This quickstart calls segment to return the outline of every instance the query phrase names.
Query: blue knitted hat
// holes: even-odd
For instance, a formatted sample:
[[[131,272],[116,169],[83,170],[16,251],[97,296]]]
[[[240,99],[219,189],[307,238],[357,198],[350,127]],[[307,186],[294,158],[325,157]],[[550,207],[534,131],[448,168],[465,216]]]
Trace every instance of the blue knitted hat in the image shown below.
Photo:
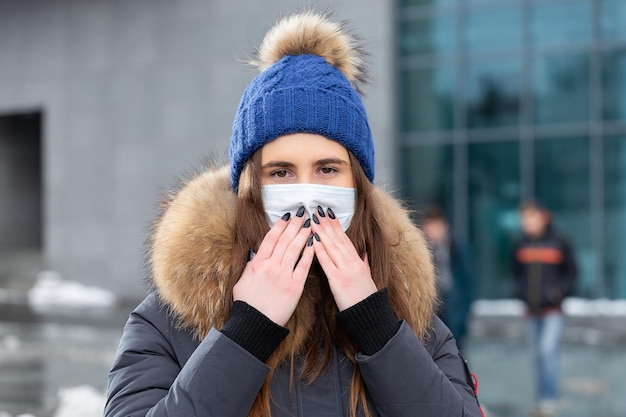
[[[374,147],[365,109],[358,91],[360,83],[364,82],[366,77],[363,67],[362,52],[356,44],[355,38],[350,36],[340,24],[330,22],[327,15],[317,15],[310,11],[285,18],[269,31],[259,49],[258,61],[253,62],[263,70],[247,87],[242,97],[234,120],[229,152],[231,188],[237,190],[242,169],[250,156],[265,144],[280,136],[295,133],[315,133],[336,141],[352,152],[359,161],[368,179],[374,181]]]

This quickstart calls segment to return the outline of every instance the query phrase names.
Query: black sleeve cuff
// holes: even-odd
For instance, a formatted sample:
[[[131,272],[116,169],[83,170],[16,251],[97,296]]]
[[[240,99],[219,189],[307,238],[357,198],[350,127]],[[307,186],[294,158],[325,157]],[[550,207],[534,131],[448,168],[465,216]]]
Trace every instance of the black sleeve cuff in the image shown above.
[[[243,301],[235,301],[232,308],[230,316],[221,331],[225,335],[263,362],[264,363],[288,334],[289,330],[275,323],[262,313]]]
[[[387,342],[395,335],[400,327],[400,323],[391,308],[387,289],[384,288],[353,306],[337,314],[337,319],[348,335],[365,355],[372,355],[382,349]]]

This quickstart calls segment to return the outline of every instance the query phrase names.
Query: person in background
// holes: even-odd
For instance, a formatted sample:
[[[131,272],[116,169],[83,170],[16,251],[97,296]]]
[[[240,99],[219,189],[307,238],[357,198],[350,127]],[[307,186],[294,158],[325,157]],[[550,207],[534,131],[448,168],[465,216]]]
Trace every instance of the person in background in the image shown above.
[[[463,351],[467,334],[467,330],[471,305],[475,297],[475,277],[468,248],[460,244],[451,231],[450,224],[440,207],[432,206],[423,211],[422,229],[426,236],[433,254],[433,258],[437,280],[437,291],[440,303],[437,311],[438,315],[451,331],[457,341],[460,350]]]
[[[542,205],[535,201],[529,201],[520,205],[519,212],[522,234],[514,245],[512,262],[514,281],[514,296],[524,302],[527,308],[528,334],[535,363],[537,403],[535,409],[535,416],[554,416],[557,410],[559,375],[559,358],[561,339],[564,326],[564,317],[562,309],[562,301],[573,293],[577,276],[577,268],[572,248],[568,240],[556,231],[552,223],[550,212]]]
[[[366,76],[361,45],[344,25],[330,21],[329,16],[309,10],[282,18],[267,34],[254,60],[260,71],[244,91],[233,123],[228,166],[210,169],[189,180],[166,201],[149,242],[148,263],[153,290],[129,316],[109,374],[105,417],[149,416],[256,417],[308,416],[395,417],[481,417],[473,380],[448,328],[433,314],[436,301],[433,268],[425,240],[400,202],[374,184],[374,147],[368,120],[359,92]]]

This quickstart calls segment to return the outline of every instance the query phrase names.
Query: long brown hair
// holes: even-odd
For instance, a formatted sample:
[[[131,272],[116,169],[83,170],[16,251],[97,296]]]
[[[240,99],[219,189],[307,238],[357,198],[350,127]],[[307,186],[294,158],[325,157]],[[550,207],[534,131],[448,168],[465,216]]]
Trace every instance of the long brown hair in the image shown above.
[[[286,325],[290,330],[288,337],[267,361],[271,370],[252,407],[249,417],[271,416],[270,382],[277,367],[284,363],[290,363],[292,385],[295,377],[307,382],[313,382],[330,363],[334,345],[338,346],[355,365],[351,383],[350,416],[356,417],[357,409],[361,406],[366,416],[370,416],[366,399],[366,389],[355,361],[357,347],[335,320],[338,310],[324,274],[316,260],[309,273],[303,295],[293,316]],[[390,271],[394,264],[391,248],[400,242],[400,236],[392,236],[382,227],[384,214],[374,195],[374,188],[365,175],[357,159],[349,152],[356,193],[355,211],[347,233],[361,257],[367,254],[373,279],[378,289],[388,287],[392,308],[397,316],[406,320],[411,327],[416,328],[415,315],[411,310],[408,297],[394,290],[394,286],[389,287]],[[231,308],[232,290],[247,264],[249,249],[256,251],[269,228],[264,210],[261,191],[260,172],[261,153],[259,149],[250,157],[241,174],[237,198],[235,228],[230,280],[227,284],[227,291],[223,307],[227,313]],[[294,370],[294,359],[298,356],[302,358],[302,366],[297,376]],[[320,348],[324,354],[320,362]]]

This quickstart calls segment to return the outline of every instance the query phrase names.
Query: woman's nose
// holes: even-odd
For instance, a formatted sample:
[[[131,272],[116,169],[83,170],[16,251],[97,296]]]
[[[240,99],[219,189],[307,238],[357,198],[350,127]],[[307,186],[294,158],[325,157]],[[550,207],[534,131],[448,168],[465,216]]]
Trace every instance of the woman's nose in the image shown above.
[[[296,182],[302,184],[309,184],[313,183],[313,175],[309,173],[302,173],[296,177]]]

